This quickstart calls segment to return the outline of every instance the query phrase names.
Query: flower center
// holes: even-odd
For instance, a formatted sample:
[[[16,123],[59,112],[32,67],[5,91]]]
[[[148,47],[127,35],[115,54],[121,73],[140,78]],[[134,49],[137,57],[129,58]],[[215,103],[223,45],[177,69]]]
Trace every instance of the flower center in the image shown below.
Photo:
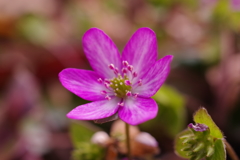
[[[142,80],[140,79],[136,82],[135,80],[135,84],[132,83],[134,79],[138,76],[137,72],[135,72],[133,66],[128,63],[127,61],[123,61],[122,63],[123,65],[122,69],[119,71],[118,67],[117,69],[113,64],[111,64],[108,66],[111,71],[113,71],[116,76],[115,78],[109,79],[104,79],[104,80],[100,78],[99,77],[98,82],[104,85],[106,89],[101,91],[102,94],[106,96],[104,97],[109,100],[114,96],[116,96],[120,98],[124,98],[129,96],[133,96],[136,98],[138,95],[138,93],[132,93],[132,88],[137,88],[137,87],[142,85]],[[124,104],[122,102],[118,104],[121,106]]]
[[[113,90],[115,92],[115,96],[122,98],[126,97],[129,92],[130,94],[131,88],[132,90],[131,84],[127,77],[128,76],[124,76],[124,79],[123,77],[119,75],[119,76],[111,80],[110,81],[110,85],[109,85]]]

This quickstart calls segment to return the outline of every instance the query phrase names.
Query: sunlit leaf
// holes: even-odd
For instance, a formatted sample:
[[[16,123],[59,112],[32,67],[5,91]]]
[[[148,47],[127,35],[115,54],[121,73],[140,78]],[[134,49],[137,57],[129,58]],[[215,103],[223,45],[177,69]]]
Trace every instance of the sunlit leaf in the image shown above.
[[[156,118],[153,120],[145,123],[143,126],[149,125],[150,126],[154,125],[159,126],[163,126],[165,132],[169,134],[170,136],[174,136],[178,133],[184,128],[186,120],[185,117],[185,100],[183,96],[173,88],[169,86],[165,85],[161,87],[161,88],[152,98],[156,101],[159,107],[159,112]]]
[[[183,140],[185,139],[180,139],[181,136],[191,134],[191,131],[188,129],[185,130],[178,134],[175,138],[175,146],[174,144],[175,149],[175,153],[179,156],[184,158],[188,158],[189,160],[190,156],[187,156],[187,152],[185,151],[180,150],[183,148]]]
[[[206,109],[205,108],[201,108],[195,113],[194,117],[194,121],[197,123],[204,124],[208,126],[210,130],[210,135],[216,138],[221,138],[219,139],[223,138],[223,135],[221,131],[218,127],[214,122],[211,117],[208,113]]]
[[[89,123],[84,122],[83,124],[83,122],[79,123],[73,122],[72,124],[71,122],[70,129],[70,133],[72,141],[75,147],[78,146],[79,142],[90,142],[90,140],[92,136],[95,132],[99,131],[99,129],[93,126]]]
[[[214,154],[210,157],[205,159],[210,160],[226,160],[226,152],[224,143],[222,139],[218,139],[218,141],[217,139],[214,145]]]

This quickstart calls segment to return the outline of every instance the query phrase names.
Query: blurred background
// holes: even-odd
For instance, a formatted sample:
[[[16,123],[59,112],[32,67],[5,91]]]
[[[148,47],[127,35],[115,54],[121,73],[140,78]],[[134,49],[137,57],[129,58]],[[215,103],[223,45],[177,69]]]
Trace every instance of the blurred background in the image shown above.
[[[121,51],[133,33],[140,27],[149,27],[157,33],[159,58],[169,54],[174,55],[171,72],[165,84],[154,97],[159,105],[159,112],[157,118],[140,125],[139,130],[150,133],[156,140],[160,148],[155,155],[155,159],[170,160],[180,159],[174,153],[174,138],[176,134],[186,128],[187,124],[193,122],[192,115],[200,106],[204,106],[229,141],[240,157],[240,48],[240,0],[234,0],[104,0],[18,0],[12,1],[0,0],[0,160],[56,160],[81,159],[82,154],[91,154],[100,157],[93,149],[86,149],[94,132],[102,130],[109,134],[113,131],[112,121],[101,125],[90,122],[74,121],[67,119],[65,115],[73,108],[86,102],[62,87],[58,79],[58,73],[65,68],[72,68],[91,69],[82,49],[82,36],[91,27],[99,28],[109,35]],[[105,149],[101,154],[111,151]]]

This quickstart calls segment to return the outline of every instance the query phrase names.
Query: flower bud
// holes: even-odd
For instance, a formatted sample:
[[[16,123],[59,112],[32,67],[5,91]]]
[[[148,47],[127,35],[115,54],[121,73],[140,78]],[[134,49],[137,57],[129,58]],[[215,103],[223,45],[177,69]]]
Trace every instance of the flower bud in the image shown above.
[[[97,132],[92,136],[91,141],[92,143],[104,146],[109,139],[109,137],[107,133],[103,131],[99,131]]]

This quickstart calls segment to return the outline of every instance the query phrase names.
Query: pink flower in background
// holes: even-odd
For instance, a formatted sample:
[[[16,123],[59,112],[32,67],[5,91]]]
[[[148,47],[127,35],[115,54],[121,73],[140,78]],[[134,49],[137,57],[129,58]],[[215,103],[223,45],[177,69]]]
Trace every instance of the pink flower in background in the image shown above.
[[[240,11],[240,0],[231,0],[231,5],[232,9],[236,11]]]
[[[112,40],[102,31],[96,28],[92,28],[86,32],[83,38],[83,43],[84,51],[88,60],[94,71],[69,68],[65,69],[59,73],[59,77],[62,84],[67,89],[85,100],[94,101],[90,103],[78,106],[67,114],[68,118],[80,120],[95,120],[100,123],[120,117],[124,121],[132,125],[137,125],[153,118],[157,115],[158,107],[155,101],[151,97],[157,92],[168,76],[170,69],[170,63],[172,60],[173,56],[168,55],[157,61],[157,44],[155,32],[148,28],[141,28],[136,31],[125,47],[121,55]]]

